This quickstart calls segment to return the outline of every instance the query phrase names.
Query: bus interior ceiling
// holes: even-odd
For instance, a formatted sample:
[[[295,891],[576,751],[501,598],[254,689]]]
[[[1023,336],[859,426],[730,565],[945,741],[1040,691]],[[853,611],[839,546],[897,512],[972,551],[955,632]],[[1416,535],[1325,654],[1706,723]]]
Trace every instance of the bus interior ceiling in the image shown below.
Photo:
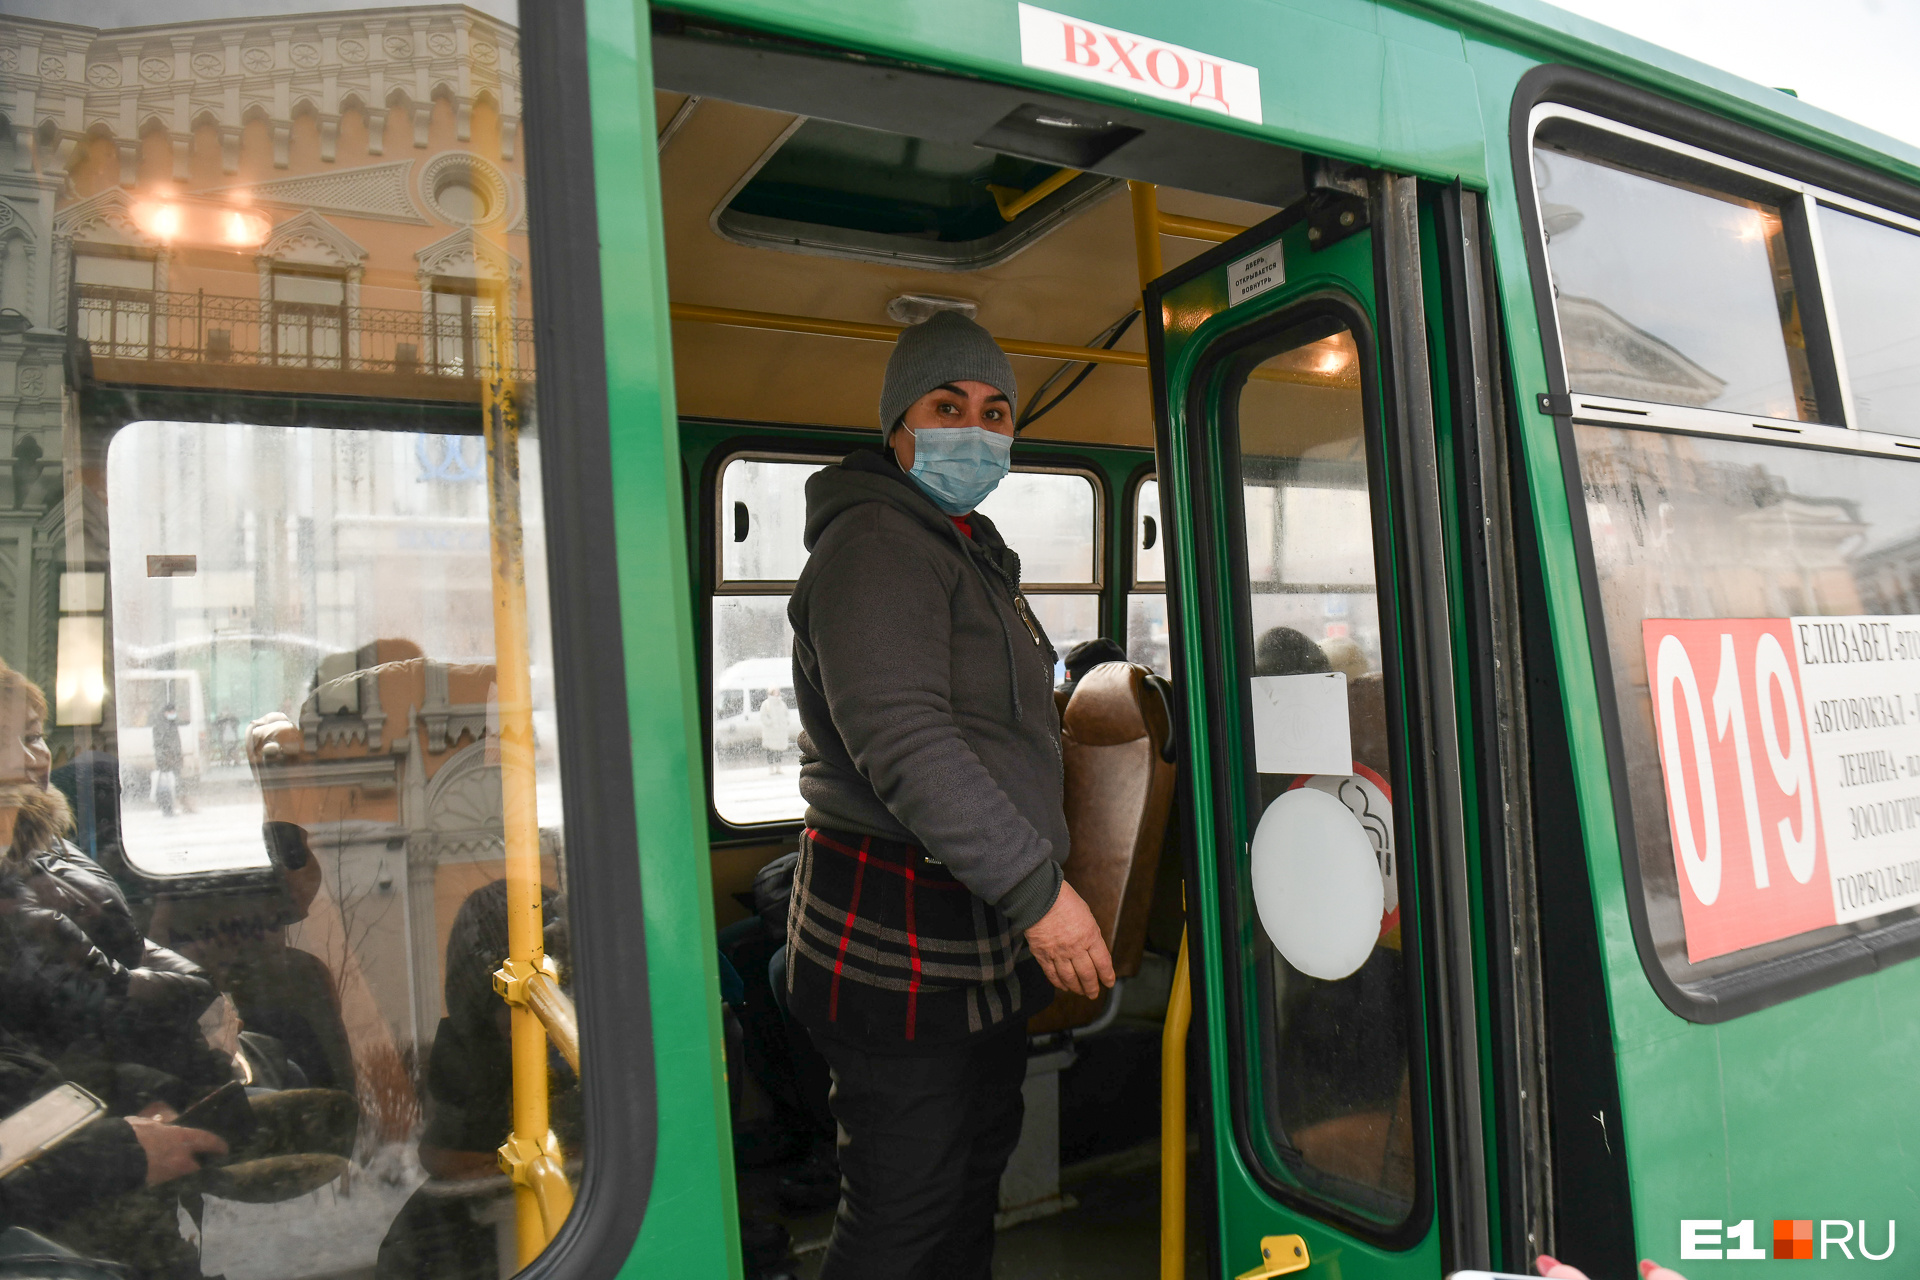
[[[1306,194],[1301,154],[1225,133],[1003,86],[768,45],[744,46],[681,30],[655,31],[656,106],[678,411],[684,420],[737,426],[740,433],[845,449],[848,429],[871,430],[891,337],[921,297],[962,301],[1000,341],[1098,347],[1140,305],[1142,280],[1128,181],[1152,183],[1159,213],[1198,232],[1159,227],[1162,269],[1172,269]],[[1182,922],[1179,823],[1172,820],[1156,878],[1142,987],[1109,1033],[1078,1041],[1058,1087],[1057,1158],[1067,1167],[1062,1200],[1003,1238],[1001,1272],[1015,1275],[1150,1274],[1157,1258],[1159,1026]],[[1136,450],[1149,463],[1155,430],[1148,373],[1143,363],[1103,364],[1023,438],[1060,451],[1083,445]],[[795,845],[792,825],[753,832],[715,829],[714,905],[720,926],[746,919],[755,872]],[[791,1169],[741,1167],[742,1217],[783,1221],[800,1250],[801,1274],[810,1274],[829,1228],[831,1208],[800,1209],[778,1188]],[[1050,377],[1056,394],[1085,364],[1014,354],[1022,411]],[[1135,319],[1112,345],[1116,352],[1145,353],[1145,327]],[[795,320],[875,327],[866,335],[795,331]],[[1119,509],[1107,512],[1105,537],[1125,538]],[[689,540],[696,558],[711,532],[696,523]],[[743,1107],[748,1130],[756,1105],[750,1084]]]

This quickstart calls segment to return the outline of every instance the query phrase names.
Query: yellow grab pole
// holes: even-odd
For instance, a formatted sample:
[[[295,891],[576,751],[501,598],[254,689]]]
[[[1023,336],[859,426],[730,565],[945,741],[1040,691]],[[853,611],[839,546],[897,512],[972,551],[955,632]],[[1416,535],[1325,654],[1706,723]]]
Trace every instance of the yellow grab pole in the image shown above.
[[[1186,1243],[1186,1045],[1191,1016],[1188,937],[1183,930],[1162,1033],[1160,1263],[1160,1280],[1184,1280]],[[1129,182],[1142,301],[1147,285],[1164,273],[1161,245],[1162,220],[1153,183]]]
[[[512,1131],[499,1153],[501,1166],[514,1182],[519,1263],[523,1267],[540,1254],[571,1208],[571,1195],[549,1119],[547,1038],[527,987],[539,976],[552,978],[555,968],[544,953],[541,873],[536,807],[526,591],[520,499],[519,419],[511,372],[513,355],[508,300],[502,290],[475,311],[481,346],[482,404],[486,451],[495,644],[495,675],[507,890],[508,956],[494,976],[495,990],[511,1005]]]
[[[1160,1280],[1185,1280],[1186,1196],[1186,1045],[1191,1016],[1191,996],[1187,934],[1183,931],[1164,1023],[1162,1040]]]
[[[1160,241],[1161,216],[1158,210],[1155,184],[1134,181],[1128,181],[1131,202],[1139,277],[1143,292],[1147,284],[1164,273]]]

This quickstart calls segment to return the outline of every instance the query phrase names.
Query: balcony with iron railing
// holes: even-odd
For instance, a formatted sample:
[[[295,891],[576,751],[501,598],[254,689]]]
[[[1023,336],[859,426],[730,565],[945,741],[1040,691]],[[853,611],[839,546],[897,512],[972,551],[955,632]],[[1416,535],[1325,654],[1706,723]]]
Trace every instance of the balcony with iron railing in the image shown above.
[[[267,300],[210,293],[135,289],[88,284],[74,285],[68,331],[87,355],[88,377],[99,383],[308,394],[343,394],[414,400],[479,402],[484,352],[485,307],[472,306],[459,313]],[[532,320],[510,320],[509,372],[517,383],[531,383],[534,369]]]

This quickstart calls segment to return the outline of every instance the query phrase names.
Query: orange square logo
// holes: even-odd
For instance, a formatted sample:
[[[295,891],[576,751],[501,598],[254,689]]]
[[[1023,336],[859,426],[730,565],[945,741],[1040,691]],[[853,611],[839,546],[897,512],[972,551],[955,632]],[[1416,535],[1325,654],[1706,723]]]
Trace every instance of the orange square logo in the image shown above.
[[[1812,1220],[1774,1220],[1773,1260],[1811,1260],[1813,1256]]]

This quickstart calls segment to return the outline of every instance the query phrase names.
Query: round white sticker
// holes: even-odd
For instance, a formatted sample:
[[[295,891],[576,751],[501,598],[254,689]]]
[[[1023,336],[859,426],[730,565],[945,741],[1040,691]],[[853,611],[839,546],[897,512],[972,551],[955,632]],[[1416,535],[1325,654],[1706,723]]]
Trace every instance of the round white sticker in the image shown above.
[[[1329,980],[1345,979],[1367,961],[1378,937],[1383,904],[1383,884],[1368,834],[1350,807],[1335,795],[1317,788],[1293,788],[1279,796],[1264,812],[1251,844],[1251,885],[1257,912],[1266,933],[1289,963],[1308,976]]]

